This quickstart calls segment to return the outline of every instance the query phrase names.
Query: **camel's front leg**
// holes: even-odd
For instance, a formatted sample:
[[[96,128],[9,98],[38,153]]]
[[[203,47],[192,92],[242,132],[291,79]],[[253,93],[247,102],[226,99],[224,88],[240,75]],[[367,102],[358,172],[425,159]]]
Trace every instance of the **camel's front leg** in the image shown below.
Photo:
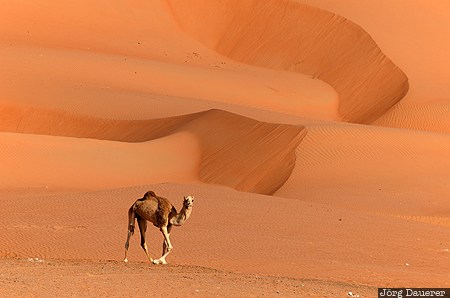
[[[167,264],[166,260],[165,259],[170,252],[173,248],[173,247],[170,240],[170,235],[167,227],[165,226],[166,227],[161,227],[160,229],[164,237],[163,251],[163,255],[158,259],[153,261],[154,264]]]
[[[165,255],[168,251],[168,247],[167,242],[164,238],[163,245],[162,255]],[[167,230],[170,237],[170,235],[171,231],[173,227],[173,225],[168,225]]]

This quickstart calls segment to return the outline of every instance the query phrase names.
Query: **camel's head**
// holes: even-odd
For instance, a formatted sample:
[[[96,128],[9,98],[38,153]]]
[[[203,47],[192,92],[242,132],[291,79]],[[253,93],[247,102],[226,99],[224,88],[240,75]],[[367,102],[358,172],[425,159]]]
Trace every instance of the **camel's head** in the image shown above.
[[[185,208],[189,208],[193,206],[194,197],[192,196],[185,196],[184,198],[183,205]]]

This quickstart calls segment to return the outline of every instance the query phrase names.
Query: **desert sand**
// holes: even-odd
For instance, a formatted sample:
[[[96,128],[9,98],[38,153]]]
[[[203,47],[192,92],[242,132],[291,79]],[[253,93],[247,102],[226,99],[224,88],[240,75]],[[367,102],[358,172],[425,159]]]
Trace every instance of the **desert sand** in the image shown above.
[[[347,297],[349,292],[360,297],[376,297],[377,287],[450,287],[450,65],[448,61],[450,20],[447,1],[425,1],[249,0],[211,1],[207,0],[93,1],[39,1],[25,3],[0,1],[0,296],[196,296],[257,297],[262,296]],[[184,195],[195,196],[193,214],[183,226],[174,228],[171,237],[174,248],[165,265],[152,265],[146,259],[137,234],[131,240],[128,263],[122,262],[127,230],[127,209],[149,189],[172,201],[179,211]],[[150,226],[147,232],[150,255],[160,257],[163,238],[158,229]]]

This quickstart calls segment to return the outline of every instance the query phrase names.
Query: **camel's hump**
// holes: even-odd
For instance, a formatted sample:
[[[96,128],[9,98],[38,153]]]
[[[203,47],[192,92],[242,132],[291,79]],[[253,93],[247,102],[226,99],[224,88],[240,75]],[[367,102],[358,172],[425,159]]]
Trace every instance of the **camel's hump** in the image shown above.
[[[143,199],[146,199],[152,197],[157,197],[154,191],[148,191],[144,194]]]
[[[171,210],[173,206],[169,200],[167,199],[156,195],[154,191],[149,191],[144,194],[143,198],[139,199],[138,202],[141,202],[150,201],[157,204],[158,209],[168,210],[169,211]]]

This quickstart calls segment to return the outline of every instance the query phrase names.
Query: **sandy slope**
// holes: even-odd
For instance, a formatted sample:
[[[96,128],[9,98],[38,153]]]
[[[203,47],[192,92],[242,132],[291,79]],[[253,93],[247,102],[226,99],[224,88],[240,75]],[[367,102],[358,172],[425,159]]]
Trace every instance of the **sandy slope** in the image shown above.
[[[66,113],[29,113],[37,116],[24,124],[21,120],[27,113],[13,110],[8,128],[31,133],[45,133],[51,135],[117,140],[132,142],[152,140],[144,143],[109,142],[105,140],[80,139],[3,133],[1,143],[3,150],[1,157],[8,168],[14,169],[12,173],[5,170],[2,182],[4,187],[45,186],[86,189],[109,187],[113,185],[129,186],[146,182],[177,181],[189,181],[197,178],[204,182],[221,184],[234,187],[239,190],[270,194],[276,191],[288,178],[294,166],[295,158],[294,150],[305,135],[303,127],[288,125],[266,123],[219,110],[212,110],[191,115],[145,121],[119,121],[81,117],[66,117]],[[51,168],[51,172],[43,176],[39,174]]]
[[[44,0],[26,4],[0,2],[0,241],[1,294],[48,295],[51,285],[39,275],[45,270],[60,283],[56,291],[97,296],[112,294],[125,297],[138,281],[149,279],[165,285],[156,293],[164,295],[176,288],[180,295],[301,295],[332,297],[341,296],[352,290],[366,297],[375,295],[375,286],[449,286],[450,146],[446,63],[440,60],[447,46],[437,38],[448,28],[438,12],[441,1],[426,6],[416,1],[406,8],[399,2],[385,10],[368,1],[348,1],[344,8],[339,1],[307,1],[331,12],[301,4],[306,1],[244,1],[158,0],[129,2],[103,0],[54,2]],[[180,206],[183,195],[190,194],[196,197],[194,214],[185,226],[173,230],[174,251],[167,259],[176,266],[154,267],[147,265],[136,235],[130,247],[131,265],[120,264],[126,232],[126,209],[151,188]],[[160,254],[162,237],[156,228],[149,231],[151,255]],[[422,27],[405,31],[415,16],[420,16]],[[437,30],[428,40],[420,39],[431,27]],[[222,290],[207,288],[207,283],[219,283]],[[403,21],[398,27],[393,14],[400,14]],[[375,125],[350,124],[342,121],[370,123]],[[46,262],[26,261],[36,257]]]
[[[4,169],[1,173],[1,188],[41,187],[46,188],[89,189],[113,187],[116,185],[131,185],[142,184],[149,180],[162,182],[173,179],[188,181],[196,181],[200,156],[197,142],[193,136],[187,133],[175,134],[149,142],[130,144],[120,142],[106,141],[91,139],[81,139],[6,133],[0,133],[0,159]],[[178,147],[178,143],[183,143],[183,147]]]
[[[450,163],[450,137],[446,135],[357,125],[322,124],[308,127],[308,134],[297,149],[296,167],[286,184],[277,191],[276,195],[323,203],[367,212],[389,214],[426,216],[447,217],[446,225],[450,226],[448,217],[450,209],[449,195]]]
[[[450,99],[445,99],[437,101],[431,100],[424,102],[420,102],[418,103],[410,101],[401,102],[377,120],[372,124],[389,127],[400,127],[408,129],[429,131],[450,134]]]
[[[382,117],[374,124],[391,127],[400,127],[450,133],[450,117],[448,117],[448,107],[450,103],[450,92],[449,88],[450,66],[448,62],[448,54],[450,50],[450,41],[444,37],[450,35],[450,19],[447,12],[450,8],[449,2],[444,0],[433,1],[432,5],[420,0],[401,0],[395,1],[383,0],[379,1],[363,0],[347,0],[343,6],[339,1],[331,0],[295,0],[298,2],[316,6],[335,12],[362,26],[373,38],[387,56],[404,71],[409,80],[410,88],[405,99],[386,115]]]
[[[408,77],[410,84],[408,96],[411,100],[420,100],[426,103],[431,100],[442,99],[449,99],[448,79],[450,75],[450,67],[448,63],[448,53],[450,49],[450,41],[444,37],[450,35],[450,21],[448,14],[450,3],[444,0],[434,0],[432,5],[420,0],[399,0],[395,1],[383,0],[378,1],[362,0],[347,0],[345,5],[336,0],[295,0],[296,2],[305,3],[329,10],[345,17],[363,27],[392,61],[402,69]]]
[[[298,4],[294,1],[274,0],[261,2],[256,0],[236,1],[208,1],[204,0],[190,1],[170,0],[171,8],[180,27],[195,38],[227,57],[253,65],[259,65],[270,68],[281,69],[308,74],[319,78],[333,86],[340,96],[339,115],[346,121],[368,123],[376,119],[401,99],[406,93],[408,89],[407,77],[383,54],[368,34],[355,24],[337,15],[312,7]],[[209,26],[202,26],[205,22]]]

